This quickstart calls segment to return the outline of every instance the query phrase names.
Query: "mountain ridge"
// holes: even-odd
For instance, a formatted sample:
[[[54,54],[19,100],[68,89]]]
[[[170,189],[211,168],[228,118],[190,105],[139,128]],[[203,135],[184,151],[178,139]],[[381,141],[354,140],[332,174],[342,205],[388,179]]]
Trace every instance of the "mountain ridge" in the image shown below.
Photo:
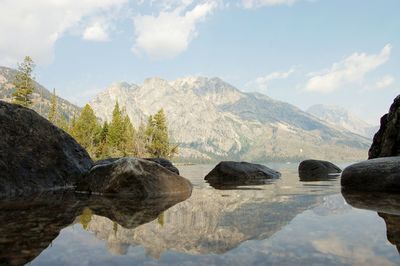
[[[366,122],[344,108],[334,105],[330,105],[316,104],[309,107],[306,111],[307,112],[326,122],[338,127],[343,128],[349,131],[371,139],[372,139],[374,134],[376,133],[380,126],[374,126]]]
[[[170,133],[174,141],[180,144],[180,159],[216,160],[227,159],[259,161],[272,160],[299,160],[303,158],[317,157],[322,159],[353,160],[363,159],[370,144],[370,140],[345,130],[339,130],[324,122],[312,115],[290,104],[272,99],[264,94],[243,92],[219,78],[195,77],[187,77],[170,81],[157,77],[146,79],[142,85],[131,84],[123,88],[118,88],[119,83],[115,83],[95,97],[90,103],[98,117],[110,121],[114,105],[117,100],[121,108],[125,108],[128,115],[136,126],[145,121],[148,116],[163,108],[166,112],[169,123]]]
[[[41,115],[46,118],[48,117],[51,104],[52,93],[38,82],[34,81],[35,88],[32,94],[32,98],[33,104],[31,108],[37,112]],[[14,85],[13,87],[12,82],[17,72],[17,70],[11,68],[5,67],[0,66],[0,100],[3,100],[7,102],[12,102],[12,94],[15,90]],[[63,116],[67,121],[71,119],[74,115],[79,115],[81,108],[58,96],[57,97],[57,112]]]

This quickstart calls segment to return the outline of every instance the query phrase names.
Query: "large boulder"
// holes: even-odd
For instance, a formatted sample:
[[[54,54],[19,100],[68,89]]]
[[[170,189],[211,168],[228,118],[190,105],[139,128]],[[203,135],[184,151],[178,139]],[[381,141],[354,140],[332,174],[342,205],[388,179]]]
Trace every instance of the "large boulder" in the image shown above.
[[[177,174],[179,175],[180,173],[178,169],[168,160],[163,158],[143,158],[143,159],[155,162],[156,163]],[[106,164],[114,162],[122,157],[118,157],[120,158],[110,158],[96,161],[94,164],[95,165]]]
[[[86,176],[79,181],[76,190],[78,191],[103,194],[114,194],[141,197],[156,197],[166,195],[180,194],[191,195],[192,186],[190,182],[184,178],[156,163],[148,160],[130,157],[126,157],[107,163],[95,165]]]
[[[299,176],[301,181],[310,181],[327,180],[338,177],[341,172],[340,168],[332,163],[327,161],[318,160],[314,160],[310,159],[311,160],[305,160],[300,163],[298,169]]]
[[[93,162],[87,152],[72,137],[32,110],[21,106],[0,101],[0,195],[14,195],[24,192],[55,189],[74,185],[81,175],[86,172],[91,168]]]
[[[390,108],[388,113],[384,115],[381,119],[381,123],[379,131],[374,135],[373,142],[369,150],[369,159],[381,157],[400,156],[400,95],[395,98],[393,103]]]
[[[395,157],[391,157],[377,158],[361,162],[351,165],[344,169],[341,178],[341,184],[343,188],[347,190],[372,191],[379,191],[400,192],[400,155]]]
[[[222,161],[203,178],[213,186],[224,185],[234,185],[236,186],[245,185],[262,184],[256,181],[262,181],[279,178],[282,175],[278,172],[263,165],[250,163],[246,162]]]

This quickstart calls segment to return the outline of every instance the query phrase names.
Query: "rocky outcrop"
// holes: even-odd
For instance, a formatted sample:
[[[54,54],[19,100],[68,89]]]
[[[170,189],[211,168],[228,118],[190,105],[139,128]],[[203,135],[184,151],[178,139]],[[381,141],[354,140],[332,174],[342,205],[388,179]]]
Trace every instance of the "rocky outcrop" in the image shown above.
[[[300,163],[298,169],[299,176],[301,181],[310,181],[327,180],[338,177],[341,172],[340,168],[332,163],[327,161],[317,160],[305,160]]]
[[[369,150],[369,159],[381,157],[398,156],[400,155],[400,95],[395,98],[393,103],[390,108],[388,113],[384,115],[381,119],[381,123],[379,131],[375,134],[372,145]]]
[[[7,103],[0,101],[0,195],[11,194],[18,194],[23,192],[54,189],[74,185],[80,176],[91,168],[92,162],[87,152],[70,136],[62,130],[58,128],[32,110],[16,105]]]
[[[169,160],[162,158],[142,158],[156,163],[175,173],[179,175],[180,174],[178,168],[175,167]],[[110,158],[97,161],[94,163],[94,167],[96,165],[112,163],[116,161],[121,158],[121,157],[119,158]]]
[[[121,158],[110,163],[100,164],[93,167],[90,171],[77,185],[77,191],[83,191],[92,193],[125,195],[141,197],[156,196],[178,194],[191,195],[192,186],[190,182],[184,178],[165,168],[154,162],[143,159],[126,157],[127,158]]]
[[[275,179],[279,178],[281,174],[279,172],[262,165],[245,162],[222,161],[210,172],[203,178],[213,186],[226,185],[249,185],[265,183],[262,181],[268,180]]]
[[[351,165],[344,169],[341,178],[341,184],[344,189],[349,190],[379,191],[389,191],[400,192],[400,155],[395,157],[388,157],[372,159]]]

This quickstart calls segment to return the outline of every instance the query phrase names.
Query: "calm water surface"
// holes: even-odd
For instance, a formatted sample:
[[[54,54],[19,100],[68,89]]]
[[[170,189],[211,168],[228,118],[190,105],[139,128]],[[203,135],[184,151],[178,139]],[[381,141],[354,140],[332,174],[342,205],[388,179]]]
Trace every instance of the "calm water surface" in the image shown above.
[[[339,180],[320,182],[300,182],[297,173],[297,164],[270,164],[269,166],[282,172],[281,180],[257,186],[235,187],[215,189],[203,181],[203,177],[212,169],[213,165],[179,166],[181,174],[191,180],[194,186],[192,196],[186,200],[175,198],[152,200],[135,200],[104,198],[100,197],[88,199],[81,195],[68,194],[40,197],[23,202],[5,201],[0,202],[2,225],[0,231],[0,264],[59,265],[399,265],[400,229],[400,197],[395,195],[373,194],[341,194]]]

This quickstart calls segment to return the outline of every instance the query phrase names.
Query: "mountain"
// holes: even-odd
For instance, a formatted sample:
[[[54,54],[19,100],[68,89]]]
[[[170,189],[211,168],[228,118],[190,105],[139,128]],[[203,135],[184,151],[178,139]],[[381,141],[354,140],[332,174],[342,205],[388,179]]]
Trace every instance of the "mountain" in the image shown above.
[[[370,140],[343,129],[339,129],[332,126],[290,104],[274,100],[265,95],[257,93],[245,93],[218,78],[190,77],[169,81],[157,77],[146,79],[142,85],[129,84],[124,82],[114,84],[96,96],[90,103],[98,117],[110,121],[116,100],[124,108],[135,125],[145,122],[148,116],[163,108],[167,115],[170,133],[174,142],[179,143],[180,150],[179,159],[193,161],[204,161],[228,159],[257,161],[280,160],[298,160],[309,157],[331,160],[357,160],[366,158]]]
[[[327,122],[335,126],[363,136],[372,139],[375,133],[378,131],[379,127],[371,125],[364,121],[360,118],[341,107],[328,105],[317,104],[312,106],[307,109],[306,111],[322,120]]]
[[[33,99],[33,105],[34,106],[30,107],[47,119],[49,113],[51,102],[52,93],[40,84],[34,81],[35,87],[34,91],[32,95]],[[3,100],[7,102],[12,102],[12,94],[15,90],[14,85],[13,87],[12,82],[17,72],[17,70],[5,67],[0,67],[0,100]],[[80,113],[81,108],[73,104],[62,98],[58,97],[58,104],[57,108],[59,114],[61,114],[68,120],[74,116]]]

